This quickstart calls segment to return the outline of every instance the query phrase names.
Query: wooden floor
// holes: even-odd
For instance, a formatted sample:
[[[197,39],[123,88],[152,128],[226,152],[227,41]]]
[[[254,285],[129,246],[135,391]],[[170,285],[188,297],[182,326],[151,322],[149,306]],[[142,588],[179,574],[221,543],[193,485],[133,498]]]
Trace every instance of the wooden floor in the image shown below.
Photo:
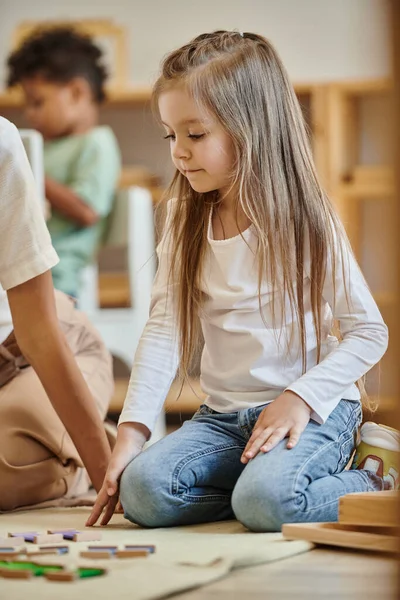
[[[350,552],[338,549],[319,549],[271,564],[235,571],[230,576],[210,585],[173,597],[182,600],[260,600],[279,599],[308,600],[312,599],[325,600],[398,600],[400,595],[397,589],[398,563],[389,558],[364,552]]]

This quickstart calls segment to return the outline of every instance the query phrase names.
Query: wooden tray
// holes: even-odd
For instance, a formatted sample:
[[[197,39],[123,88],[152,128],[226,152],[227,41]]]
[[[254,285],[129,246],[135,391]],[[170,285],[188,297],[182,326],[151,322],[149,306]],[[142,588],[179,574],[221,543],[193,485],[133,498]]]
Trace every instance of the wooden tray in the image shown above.
[[[355,493],[344,496],[339,500],[339,522],[342,523],[356,525],[365,525],[387,527],[399,527],[400,496],[398,491],[384,491],[382,492],[377,492]]]
[[[393,528],[364,526],[338,523],[302,523],[300,524],[284,524],[282,530],[283,536],[287,539],[297,539],[306,540],[318,544],[337,546],[355,549],[393,553],[398,553],[400,545],[399,540],[396,534],[397,530]]]

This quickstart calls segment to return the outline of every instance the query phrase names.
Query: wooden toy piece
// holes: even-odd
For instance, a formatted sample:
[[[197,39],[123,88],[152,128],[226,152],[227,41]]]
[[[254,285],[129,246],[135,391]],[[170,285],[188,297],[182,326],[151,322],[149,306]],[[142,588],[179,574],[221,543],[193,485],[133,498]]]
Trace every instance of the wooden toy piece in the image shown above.
[[[55,555],[59,554],[57,552],[53,550],[49,550],[49,551],[44,550],[42,551],[28,551],[26,554],[26,556],[30,558],[35,557],[46,556],[51,555]]]
[[[104,551],[115,552],[118,550],[118,546],[116,545],[104,546],[106,545],[89,545],[88,547],[88,551]]]
[[[92,577],[105,575],[107,574],[107,570],[103,568],[96,568],[90,567],[92,568],[84,567],[78,567],[78,574],[79,578],[88,578]]]
[[[60,534],[44,534],[36,532],[12,532],[8,534],[12,538],[22,538],[26,542],[37,544],[46,544],[54,542],[62,542],[64,537]]]
[[[145,557],[149,555],[149,551],[147,550],[140,550],[137,549],[133,550],[118,550],[114,555],[118,558],[134,558]]]
[[[343,496],[339,500],[339,522],[354,525],[360,525],[386,527],[391,527],[395,528],[399,526],[399,516],[398,509],[400,498],[400,493],[396,491],[382,491],[380,492],[372,492],[354,493]]]
[[[99,550],[94,550],[90,551],[81,551],[79,555],[83,558],[99,560],[97,559],[111,559],[116,553],[115,551]]]
[[[37,557],[51,555],[56,555],[65,554],[69,552],[69,551],[68,547],[64,552],[64,549],[61,551],[55,548],[43,548],[45,549],[40,549],[36,551],[29,551],[25,554],[29,557]]]
[[[55,550],[57,553],[58,554],[68,554],[69,552],[69,546],[39,546],[39,551]]]
[[[12,579],[29,579],[33,577],[33,573],[31,570],[23,569],[16,569],[0,568],[0,577]]]
[[[25,540],[21,537],[14,537],[12,538],[8,536],[6,537],[0,537],[0,546],[3,547],[8,547],[12,546],[14,547],[23,546],[25,542]]]
[[[107,574],[107,570],[100,568],[91,568],[80,567],[76,571],[64,570],[56,572],[50,572],[45,574],[46,579],[52,581],[69,582],[74,581],[79,578],[86,578],[100,576]]]
[[[52,546],[40,546],[39,548],[39,552],[37,553],[44,552],[53,551],[58,554],[65,554],[69,553],[69,546],[67,545],[56,545]]]
[[[33,540],[37,539],[38,535],[39,534],[33,533],[26,532],[28,533],[16,534],[11,534],[13,538],[14,537],[20,537],[26,542],[35,543],[35,541]]]
[[[41,576],[48,572],[60,571],[64,569],[64,566],[59,564],[42,564],[27,560],[20,560],[8,560],[0,562],[0,575],[4,577],[13,577],[12,572],[22,572],[26,571],[35,576]],[[28,576],[19,575],[22,578],[28,578]],[[19,577],[17,574],[15,577]]]
[[[61,570],[63,571],[45,573],[45,578],[50,581],[61,581],[61,582],[65,581],[67,582],[74,581],[77,579],[77,575],[75,571]]]
[[[39,534],[41,535],[34,536],[34,540],[33,543],[38,544],[51,544],[57,542],[62,542],[63,540],[63,536],[56,534]]]
[[[156,549],[157,548],[153,545],[125,545],[124,548],[126,550],[147,550],[149,554],[150,553],[155,553]]]
[[[25,553],[12,553],[0,552],[0,561],[4,561],[11,560],[13,559],[22,557],[24,554]]]
[[[80,556],[84,558],[95,559],[110,559],[115,555],[118,550],[118,546],[110,546],[97,545],[93,546],[88,546],[87,551],[80,552]]]
[[[20,546],[16,547],[12,546],[3,546],[5,547],[0,547],[0,559],[4,557],[5,555],[9,555],[13,556],[25,553],[26,549],[25,546]]]
[[[102,539],[102,534],[99,532],[95,532],[85,531],[83,532],[77,532],[73,534],[69,534],[63,537],[66,539],[76,542],[93,541],[98,541]]]
[[[95,531],[81,531],[70,529],[65,530],[48,530],[54,532],[53,534],[58,534],[62,535],[65,540],[77,542],[92,541],[98,541],[102,539],[102,533]]]
[[[87,551],[83,551],[79,554],[82,558],[97,559],[110,559],[114,556],[118,558],[134,558],[147,556],[155,550],[155,546],[125,546],[125,548],[121,550],[116,546],[89,546]]]
[[[325,523],[316,523],[284,524],[282,528],[282,533],[285,539],[300,539],[309,541],[318,544],[344,547],[365,550],[393,553],[398,553],[398,538],[394,531],[392,535],[388,534],[388,528],[380,527],[371,527],[332,522]]]

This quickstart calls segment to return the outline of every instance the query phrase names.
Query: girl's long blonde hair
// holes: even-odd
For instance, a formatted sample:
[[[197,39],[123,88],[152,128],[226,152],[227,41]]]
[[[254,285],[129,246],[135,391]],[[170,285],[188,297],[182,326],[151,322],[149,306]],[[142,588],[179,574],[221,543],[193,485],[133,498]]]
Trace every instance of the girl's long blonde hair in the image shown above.
[[[232,187],[236,192],[236,220],[240,208],[251,222],[257,235],[258,285],[267,279],[275,291],[272,301],[272,315],[277,305],[291,311],[299,332],[303,373],[306,369],[306,333],[303,294],[306,253],[309,254],[312,315],[317,344],[317,363],[321,355],[322,329],[322,292],[329,260],[335,295],[336,257],[339,253],[344,278],[347,274],[344,266],[345,248],[348,244],[346,235],[333,207],[318,180],[302,113],[298,101],[281,60],[268,40],[258,34],[216,31],[197,37],[165,58],[153,92],[153,104],[157,111],[159,95],[176,85],[184,85],[199,107],[212,114],[230,136],[234,149],[235,161],[232,177]],[[193,190],[185,177],[177,170],[165,195],[165,199],[176,198],[175,210],[170,223],[172,241],[171,276],[176,284],[176,305],[181,355],[180,375],[186,379],[201,338],[199,315],[203,304],[201,285],[210,211],[220,200],[217,190],[202,194]]]

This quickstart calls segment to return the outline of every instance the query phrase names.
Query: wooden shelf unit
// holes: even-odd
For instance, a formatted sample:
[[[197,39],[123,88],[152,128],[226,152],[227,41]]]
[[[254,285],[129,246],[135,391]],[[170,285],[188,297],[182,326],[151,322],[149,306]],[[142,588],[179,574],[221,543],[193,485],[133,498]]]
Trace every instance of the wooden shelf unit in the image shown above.
[[[107,89],[106,91],[107,98],[104,106],[121,107],[121,106],[132,107],[139,106],[150,102],[151,96],[151,86],[141,85],[143,86],[121,87],[115,87]],[[23,96],[20,90],[16,88],[17,89],[7,90],[0,93],[0,110],[23,108]]]
[[[327,130],[326,135],[327,141],[326,154],[328,166],[327,171],[326,188],[343,222],[356,257],[368,281],[370,277],[376,280],[374,286],[374,297],[390,327],[398,298],[393,282],[395,256],[393,234],[390,225],[395,187],[394,167],[390,164],[383,164],[388,154],[382,143],[390,145],[376,125],[370,127],[369,115],[378,108],[387,112],[387,118],[391,117],[390,112],[393,108],[393,84],[388,78],[368,81],[346,81],[329,84],[326,91]],[[390,381],[396,367],[391,345],[381,364],[381,376],[377,375],[373,389],[381,392],[382,398],[376,414],[371,418],[389,425],[393,422],[392,415],[398,401],[385,381]],[[367,378],[367,389],[372,386],[377,370]],[[385,248],[379,255],[380,261],[372,258],[379,246]],[[378,216],[377,222],[371,221]],[[387,224],[381,229],[381,223]],[[383,125],[380,119],[377,124]]]
[[[201,390],[198,379],[194,378],[188,383],[184,385],[180,394],[179,399],[180,386],[178,382],[174,382],[171,387],[165,402],[164,407],[166,413],[181,413],[185,415],[193,415],[205,399],[205,395]],[[113,397],[110,404],[109,412],[119,414],[122,409],[128,387],[129,380],[126,378],[121,378],[115,380],[115,388]]]
[[[326,155],[328,165],[326,183],[327,190],[334,203],[345,226],[356,257],[360,258],[362,246],[362,219],[363,201],[371,199],[382,201],[386,200],[394,194],[394,178],[393,169],[387,165],[360,165],[360,158],[359,154],[361,129],[360,106],[362,100],[372,96],[390,97],[392,93],[392,86],[390,80],[383,79],[367,81],[346,81],[329,84],[326,89],[327,139]]]
[[[338,185],[336,192],[337,196],[345,202],[349,202],[352,200],[356,202],[369,199],[384,201],[393,194],[394,190],[393,184],[389,182],[373,181],[359,182],[345,182]],[[344,206],[341,210],[345,210]]]
[[[151,99],[152,87],[149,85],[140,84],[138,85],[110,87],[106,90],[107,99],[105,105],[118,107],[121,106],[134,107],[138,105],[149,103]],[[19,88],[5,90],[0,93],[0,108],[5,109],[22,108],[23,104],[23,96]],[[325,86],[317,84],[298,83],[300,84],[293,84],[297,95],[301,97],[311,96],[314,105],[320,102],[320,93],[324,90]]]

